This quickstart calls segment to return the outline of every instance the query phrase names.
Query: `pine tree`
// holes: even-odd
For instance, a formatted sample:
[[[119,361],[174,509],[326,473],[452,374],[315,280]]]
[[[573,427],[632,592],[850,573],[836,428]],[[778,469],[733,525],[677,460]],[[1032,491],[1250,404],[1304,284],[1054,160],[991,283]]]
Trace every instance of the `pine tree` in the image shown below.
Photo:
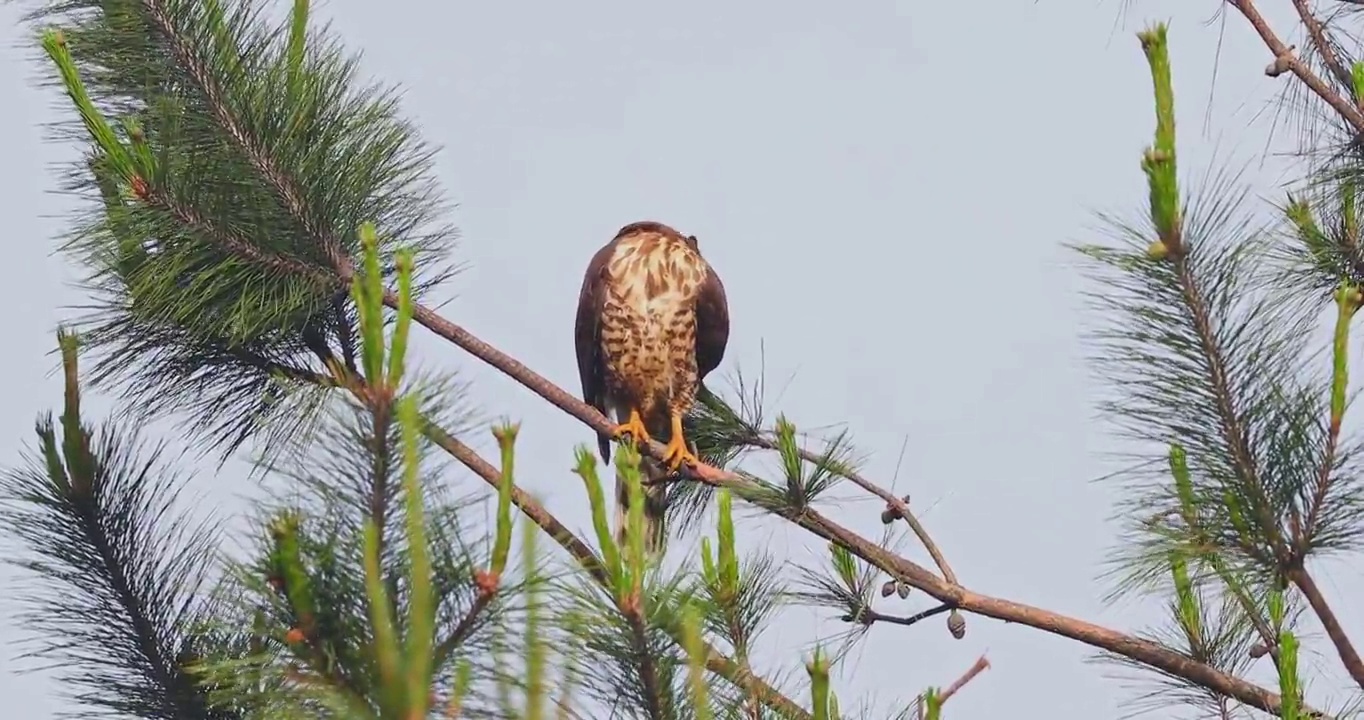
[[[476,425],[452,377],[407,371],[413,323],[503,372],[597,432],[610,430],[607,418],[422,302],[450,273],[453,236],[425,146],[387,88],[360,83],[358,64],[299,0],[278,27],[255,0],[33,0],[43,51],[74,112],[65,136],[87,150],[64,184],[91,200],[62,246],[87,272],[92,311],[59,337],[67,388],[61,418],[39,420],[35,449],[5,476],[6,527],[23,541],[36,588],[29,608],[36,654],[51,658],[82,713],[145,718],[559,717],[726,718],[939,717],[945,702],[989,665],[984,658],[948,687],[897,699],[891,707],[840,707],[830,669],[876,625],[911,626],[940,615],[958,640],[971,613],[1014,622],[1078,641],[1158,682],[1148,699],[1183,702],[1222,718],[1258,711],[1293,719],[1329,711],[1300,672],[1300,622],[1315,617],[1348,675],[1364,690],[1364,666],[1311,567],[1319,556],[1357,551],[1364,524],[1359,440],[1346,430],[1351,321],[1364,299],[1357,191],[1364,109],[1364,63],[1351,59],[1337,17],[1318,18],[1308,3],[1294,1],[1309,41],[1300,54],[1280,41],[1249,0],[1226,0],[1265,41],[1304,121],[1305,182],[1267,221],[1247,207],[1248,189],[1224,172],[1188,194],[1178,168],[1167,29],[1160,24],[1138,35],[1154,81],[1156,139],[1140,160],[1150,190],[1136,223],[1110,217],[1111,241],[1079,247],[1094,273],[1096,366],[1119,392],[1107,414],[1143,448],[1126,480],[1128,529],[1115,559],[1116,594],[1154,593],[1169,605],[1170,626],[1143,633],[1123,632],[972,590],[959,579],[908,503],[859,472],[845,434],[817,443],[783,416],[766,425],[760,384],[728,399],[709,394],[689,422],[705,463],[669,489],[670,511],[684,528],[715,523],[698,556],[655,567],[644,560],[638,460],[663,446],[617,447],[615,469],[635,490],[626,542],[615,542],[594,452],[578,447],[575,467],[592,505],[592,537],[579,536],[516,483],[516,424],[493,427],[501,456],[491,463],[464,442]],[[85,382],[120,393],[128,418],[187,417],[186,438],[225,459],[253,443],[271,494],[255,506],[245,554],[232,555],[220,525],[197,523],[174,501],[183,476],[127,422],[88,423],[80,411]],[[849,625],[793,667],[797,681],[780,683],[753,663],[759,637],[791,602],[827,608]],[[788,574],[770,555],[736,551],[736,503],[784,520],[828,542],[828,562]],[[851,486],[884,502],[882,537],[865,537],[820,510],[834,488]],[[1313,334],[1323,307],[1332,307],[1329,363],[1313,354]],[[931,570],[892,548],[896,532],[912,534],[933,559]],[[747,452],[774,453],[782,476],[767,479],[742,467]],[[908,616],[883,611],[914,589],[932,604]],[[452,461],[486,483],[471,493],[441,463]],[[1268,667],[1271,686],[1248,679]],[[474,511],[493,504],[492,524]]]

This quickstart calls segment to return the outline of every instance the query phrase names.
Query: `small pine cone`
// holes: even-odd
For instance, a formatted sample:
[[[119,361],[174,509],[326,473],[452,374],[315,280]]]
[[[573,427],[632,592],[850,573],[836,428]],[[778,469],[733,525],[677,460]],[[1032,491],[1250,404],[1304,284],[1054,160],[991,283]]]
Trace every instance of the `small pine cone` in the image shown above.
[[[1250,657],[1257,659],[1262,657],[1268,653],[1268,647],[1262,643],[1255,643],[1249,650]]]
[[[947,621],[947,626],[950,632],[955,639],[960,639],[964,638],[966,631],[966,623],[964,618],[958,611],[954,609],[949,614]]]
[[[881,597],[888,597],[897,591],[897,583],[893,580],[887,580],[881,588]]]

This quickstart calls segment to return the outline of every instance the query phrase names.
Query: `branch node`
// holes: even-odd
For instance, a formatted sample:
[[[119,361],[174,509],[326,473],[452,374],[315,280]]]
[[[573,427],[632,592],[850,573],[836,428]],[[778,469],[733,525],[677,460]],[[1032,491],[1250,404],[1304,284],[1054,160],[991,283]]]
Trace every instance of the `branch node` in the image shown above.
[[[1296,45],[1290,45],[1269,64],[1265,69],[1265,74],[1272,78],[1276,78],[1291,70],[1296,62],[1296,58],[1293,53],[1296,48]]]
[[[881,522],[885,525],[891,524],[897,520],[904,519],[904,515],[900,508],[887,500],[886,509],[881,512]],[[910,495],[905,495],[901,501],[904,506],[908,506],[910,499]]]

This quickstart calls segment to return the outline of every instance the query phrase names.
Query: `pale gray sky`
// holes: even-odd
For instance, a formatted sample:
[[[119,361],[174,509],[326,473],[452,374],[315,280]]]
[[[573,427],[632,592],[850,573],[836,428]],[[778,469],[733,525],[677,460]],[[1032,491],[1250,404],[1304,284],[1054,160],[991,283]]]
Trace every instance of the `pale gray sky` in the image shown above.
[[[570,327],[582,266],[621,224],[655,218],[694,234],[728,286],[734,329],[723,372],[757,373],[764,349],[770,402],[803,428],[847,422],[874,478],[891,480],[902,443],[907,443],[897,488],[908,491],[963,582],[975,589],[1131,630],[1158,614],[1157,603],[1106,609],[1097,575],[1115,536],[1112,487],[1090,481],[1115,467],[1104,456],[1117,445],[1093,419],[1098,389],[1084,361],[1081,333],[1091,321],[1081,303],[1076,259],[1061,243],[1089,238],[1093,209],[1138,210],[1145,197],[1138,159],[1153,130],[1150,77],[1134,33],[1152,19],[1171,19],[1182,171],[1192,178],[1213,156],[1245,159],[1264,149],[1268,122],[1244,130],[1277,86],[1262,74],[1268,54],[1238,17],[1228,24],[1218,67],[1216,2],[1061,2],[868,2],[498,3],[332,0],[318,9],[364,57],[363,70],[405,86],[404,109],[443,150],[437,166],[464,237],[458,256],[472,267],[447,287],[449,317],[577,393]],[[14,271],[0,291],[12,347],[2,363],[10,388],[0,420],[0,458],[11,464],[37,413],[58,406],[52,328],[81,299],[70,263],[51,253],[70,200],[53,194],[52,163],[72,157],[73,149],[43,142],[40,125],[68,112],[64,97],[35,91],[15,7],[0,7],[0,95],[12,98],[0,121],[5,171],[0,181]],[[1089,648],[1022,627],[972,617],[966,639],[955,642],[937,619],[912,628],[881,627],[846,664],[837,689],[848,707],[860,696],[908,698],[927,684],[946,685],[985,652],[995,666],[949,703],[951,720],[1000,717],[1116,718],[1132,695],[1091,662]],[[427,340],[418,347],[424,364],[466,370],[481,409],[523,421],[519,476],[572,526],[587,526],[581,484],[568,472],[573,444],[593,441],[589,431],[456,349]],[[45,675],[16,675],[11,650],[0,654],[0,696],[15,717],[45,718],[62,707]],[[763,670],[799,668],[789,650],[842,626],[835,617],[796,612],[769,639]],[[195,487],[230,512],[251,489],[240,464],[196,478]],[[796,561],[824,551],[810,536],[749,522],[739,532],[749,543],[770,539]],[[1343,609],[1364,590],[1359,569],[1336,565],[1325,586]],[[876,504],[862,501],[832,511],[855,528],[879,533]],[[1336,660],[1326,655],[1314,698],[1342,698]],[[13,569],[0,569],[0,617],[12,615]],[[1364,638],[1364,613],[1345,608],[1347,627]],[[909,613],[928,606],[915,596],[883,610]],[[1289,3],[1265,0],[1267,15],[1284,23]],[[1256,171],[1267,198],[1281,197],[1268,171]],[[8,621],[0,627],[0,645],[17,636]]]

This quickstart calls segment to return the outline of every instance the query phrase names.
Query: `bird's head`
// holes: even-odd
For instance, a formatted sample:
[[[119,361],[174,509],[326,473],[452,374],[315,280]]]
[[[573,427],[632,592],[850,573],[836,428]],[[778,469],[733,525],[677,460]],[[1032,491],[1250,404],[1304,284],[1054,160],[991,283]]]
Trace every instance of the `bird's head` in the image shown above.
[[[656,221],[638,221],[624,226],[616,234],[616,239],[624,239],[639,234],[650,234],[662,236],[668,238],[684,240],[690,248],[699,254],[698,238],[694,235],[684,235],[670,226]]]

